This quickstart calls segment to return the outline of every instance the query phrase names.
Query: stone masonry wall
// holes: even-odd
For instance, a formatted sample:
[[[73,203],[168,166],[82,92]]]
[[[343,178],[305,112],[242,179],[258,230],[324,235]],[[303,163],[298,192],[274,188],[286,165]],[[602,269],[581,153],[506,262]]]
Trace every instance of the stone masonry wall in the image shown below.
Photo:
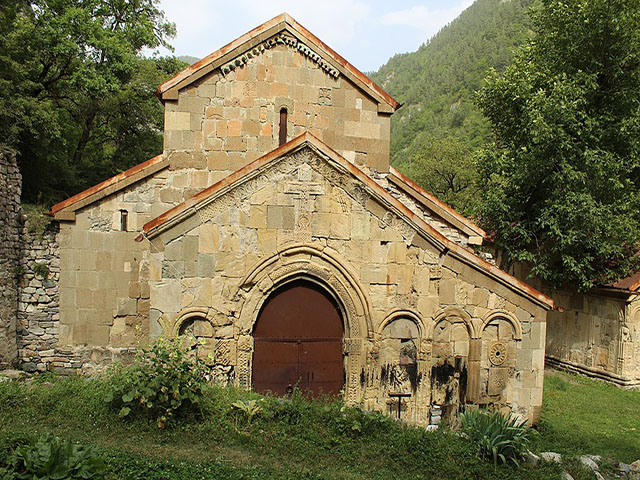
[[[22,181],[16,161],[15,154],[11,151],[0,147],[0,369],[13,365],[17,357],[16,328],[16,312],[18,300],[17,269],[17,263],[19,251],[19,230],[20,200]]]
[[[58,284],[60,272],[59,257],[59,249],[56,237],[58,225],[50,224],[42,231],[34,231],[27,221],[22,230],[22,243],[19,273],[20,284],[18,310],[17,338],[20,368],[27,371],[47,371],[50,367],[69,368],[73,366],[70,355],[56,352],[59,330],[59,293]]]
[[[389,170],[390,114],[378,112],[378,104],[341,75],[337,77],[328,74],[313,61],[299,51],[285,44],[278,44],[249,59],[245,65],[225,74],[216,70],[180,91],[178,101],[165,101],[165,153],[170,157],[172,169],[192,169],[194,176],[205,176],[205,182],[211,185],[263,155],[278,147],[280,111],[286,107],[288,114],[287,141],[307,130],[356,165],[382,172]]]
[[[546,361],[557,367],[603,379],[622,386],[635,387],[640,386],[640,334],[639,301],[630,302],[624,298],[609,297],[592,293],[579,293],[564,291],[557,291],[552,294],[555,303],[563,308],[563,312],[555,311],[548,313],[547,328]]]
[[[453,415],[462,402],[500,406],[537,423],[542,399],[546,313],[542,308],[476,270],[440,252],[361,183],[315,152],[301,150],[250,174],[248,179],[149,241],[149,270],[151,307],[149,331],[177,335],[190,331],[201,341],[201,354],[240,386],[252,386],[253,327],[262,302],[279,285],[291,278],[315,279],[332,291],[344,306],[345,400],[372,410],[390,411],[390,391],[405,391],[412,396],[403,405],[402,419],[418,423],[437,423],[442,407],[444,416]],[[411,341],[415,351],[413,370],[400,363],[401,341],[395,332],[408,326],[413,333]],[[304,183],[309,197],[301,196],[296,188]]]

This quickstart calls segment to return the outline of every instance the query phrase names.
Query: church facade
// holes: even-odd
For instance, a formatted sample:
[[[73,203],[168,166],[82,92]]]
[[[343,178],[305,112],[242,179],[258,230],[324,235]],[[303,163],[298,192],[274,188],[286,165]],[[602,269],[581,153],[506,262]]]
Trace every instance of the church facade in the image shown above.
[[[546,316],[554,303],[547,297],[488,262],[477,251],[485,232],[389,166],[390,117],[401,105],[359,71],[285,13],[255,29],[197,63],[159,87],[157,94],[165,108],[165,152],[51,208],[60,229],[59,324],[51,356],[71,355],[79,369],[88,369],[128,352],[141,342],[161,336],[195,336],[216,380],[284,395],[296,387],[314,394],[341,394],[348,403],[387,412],[417,424],[435,424],[467,405],[495,405],[537,424],[542,403]],[[24,348],[20,356],[39,355]]]

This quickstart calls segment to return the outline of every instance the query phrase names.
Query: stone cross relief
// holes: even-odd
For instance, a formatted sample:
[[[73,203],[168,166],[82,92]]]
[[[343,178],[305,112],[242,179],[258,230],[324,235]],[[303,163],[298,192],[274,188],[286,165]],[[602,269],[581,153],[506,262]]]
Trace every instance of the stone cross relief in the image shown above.
[[[305,163],[297,169],[298,181],[289,182],[286,186],[285,193],[295,195],[296,222],[295,231],[295,237],[297,241],[311,242],[311,218],[313,202],[312,196],[323,195],[324,189],[322,183],[315,183],[311,182],[312,176],[312,167]]]

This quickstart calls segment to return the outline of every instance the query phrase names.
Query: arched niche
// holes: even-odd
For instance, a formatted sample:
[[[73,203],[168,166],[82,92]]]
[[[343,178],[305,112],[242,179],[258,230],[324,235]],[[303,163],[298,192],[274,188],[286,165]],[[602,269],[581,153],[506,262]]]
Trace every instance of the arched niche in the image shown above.
[[[479,381],[480,395],[481,401],[489,401],[493,403],[510,403],[512,399],[515,377],[518,344],[522,339],[522,327],[520,322],[512,313],[505,310],[492,310],[483,319],[481,335],[480,364],[480,376]]]
[[[398,416],[403,420],[418,423],[427,423],[426,410],[419,407],[424,396],[422,383],[424,375],[421,359],[422,339],[425,329],[420,317],[414,311],[402,309],[395,309],[389,313],[379,327],[376,337],[379,347],[375,377],[379,382],[379,386],[376,390],[378,406],[391,415]]]
[[[172,322],[168,322],[164,327],[167,334],[171,337],[185,336],[190,335],[197,338],[210,338],[214,336],[214,329],[210,312],[208,308],[187,308],[178,313]]]
[[[364,375],[364,355],[365,341],[374,337],[371,320],[371,302],[350,265],[331,248],[313,244],[292,244],[272,256],[258,262],[242,280],[233,295],[238,306],[237,369],[236,382],[247,389],[252,385],[251,377],[254,346],[252,333],[260,311],[267,298],[276,290],[291,282],[302,281],[314,283],[334,299],[344,321],[344,334],[343,347],[345,370],[345,401],[353,405],[361,401],[361,379]]]
[[[443,309],[436,313],[433,320],[433,327],[430,334],[431,348],[431,367],[430,371],[431,387],[431,405],[441,411],[443,418],[452,422],[457,416],[466,399],[469,373],[469,362],[470,340],[477,338],[477,329],[469,314],[461,308],[451,306]]]

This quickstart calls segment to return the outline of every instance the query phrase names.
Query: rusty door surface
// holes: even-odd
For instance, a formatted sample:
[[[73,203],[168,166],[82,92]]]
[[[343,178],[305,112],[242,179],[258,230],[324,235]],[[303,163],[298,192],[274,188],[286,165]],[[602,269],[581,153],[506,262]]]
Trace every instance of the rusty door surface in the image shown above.
[[[308,282],[295,282],[275,291],[266,302],[259,315],[254,332],[255,346],[253,364],[253,387],[255,391],[262,392],[270,391],[279,395],[286,395],[289,389],[296,386],[308,394],[314,396],[324,394],[337,395],[343,386],[343,366],[342,347],[343,329],[341,316],[333,300],[324,292],[313,284]]]

